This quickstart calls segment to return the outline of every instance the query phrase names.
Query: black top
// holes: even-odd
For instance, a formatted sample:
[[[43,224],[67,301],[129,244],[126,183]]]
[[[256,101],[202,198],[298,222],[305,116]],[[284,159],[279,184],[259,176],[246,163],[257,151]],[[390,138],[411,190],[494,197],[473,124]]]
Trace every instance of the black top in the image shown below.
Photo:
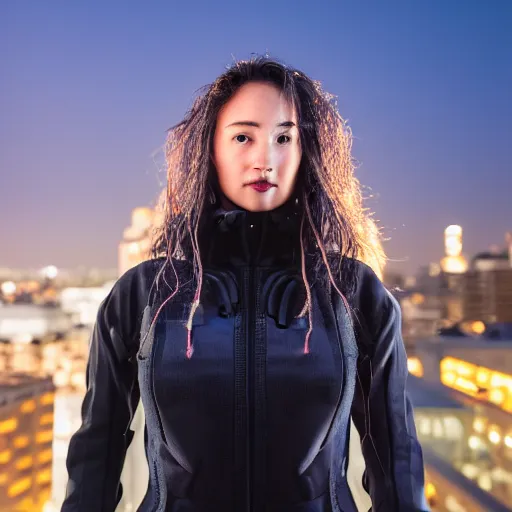
[[[358,286],[350,302],[351,320],[338,296],[317,276],[307,275],[311,286],[313,325],[307,351],[305,340],[310,326],[308,315],[299,317],[304,301],[298,215],[290,207],[276,211],[255,214],[239,210],[213,212],[200,232],[200,250],[205,272],[201,304],[193,317],[192,356],[187,358],[187,321],[194,292],[190,266],[186,261],[173,262],[179,284],[177,293],[165,304],[175,283],[174,270],[167,268],[157,287],[154,281],[165,260],[145,261],[122,276],[100,308],[92,339],[88,371],[88,389],[83,408],[83,425],[71,440],[67,462],[70,479],[63,511],[113,511],[120,497],[119,478],[130,437],[129,424],[141,396],[146,416],[146,453],[150,470],[149,488],[139,511],[286,511],[347,512],[356,510],[346,483],[348,416],[350,412],[360,434],[367,468],[365,480],[375,511],[427,511],[423,495],[423,463],[405,387],[407,364],[400,332],[399,307],[370,268],[357,261]]]

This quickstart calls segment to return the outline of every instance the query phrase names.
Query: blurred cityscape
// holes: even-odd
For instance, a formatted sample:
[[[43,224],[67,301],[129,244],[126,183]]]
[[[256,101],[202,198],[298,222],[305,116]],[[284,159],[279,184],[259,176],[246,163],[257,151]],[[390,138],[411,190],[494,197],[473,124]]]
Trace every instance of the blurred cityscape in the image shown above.
[[[468,257],[463,254],[463,229],[452,224],[444,232],[445,254],[412,277],[387,272],[385,282],[401,303],[403,315],[403,336],[408,351],[409,389],[415,410],[417,430],[424,449],[426,469],[426,493],[433,511],[466,512],[511,511],[512,492],[512,235],[508,232],[497,246]],[[65,492],[66,479],[65,458],[70,437],[80,424],[80,407],[85,388],[85,371],[90,333],[99,305],[119,275],[149,256],[150,234],[160,215],[149,208],[136,208],[118,246],[118,268],[109,271],[94,269],[63,270],[51,266],[35,271],[0,268],[0,511],[58,511]],[[135,511],[146,488],[147,468],[141,467],[142,449],[143,411],[139,408],[133,425],[136,435],[127,457],[123,478],[125,492],[118,511],[125,512]],[[368,497],[354,490],[361,511],[370,508]],[[350,467],[362,466],[356,455]]]

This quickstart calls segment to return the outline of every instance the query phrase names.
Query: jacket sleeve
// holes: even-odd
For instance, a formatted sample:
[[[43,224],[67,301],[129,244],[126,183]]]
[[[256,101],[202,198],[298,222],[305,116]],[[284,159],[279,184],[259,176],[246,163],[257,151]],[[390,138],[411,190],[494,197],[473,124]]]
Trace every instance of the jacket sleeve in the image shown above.
[[[361,445],[366,467],[363,477],[363,485],[371,497],[373,512],[417,512],[430,510],[424,495],[424,469],[422,451],[417,438],[412,407],[406,389],[408,371],[406,354],[401,332],[401,310],[398,302],[380,282],[373,282],[370,292],[371,306],[365,316],[370,315],[364,335],[369,336],[369,350],[359,356],[357,378],[351,417],[361,437]]]
[[[82,406],[82,425],[71,439],[66,462],[69,478],[62,512],[113,512],[121,498],[122,492],[120,478],[127,449],[134,434],[129,428],[140,397],[137,378],[135,357],[130,357],[130,350],[120,334],[125,330],[119,321],[122,316],[120,306],[124,299],[115,286],[114,289],[101,305],[92,334],[87,369],[87,390]]]

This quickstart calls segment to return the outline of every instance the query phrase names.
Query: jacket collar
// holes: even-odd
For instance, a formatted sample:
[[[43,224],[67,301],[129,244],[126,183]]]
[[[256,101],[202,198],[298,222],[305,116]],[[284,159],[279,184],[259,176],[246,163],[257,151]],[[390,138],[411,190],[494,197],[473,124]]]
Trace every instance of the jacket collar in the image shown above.
[[[293,200],[274,210],[265,212],[251,212],[237,207],[229,210],[217,207],[213,207],[205,213],[206,218],[201,233],[199,242],[203,261],[207,264],[217,266],[224,264],[258,266],[286,266],[300,264],[300,231],[301,207]]]

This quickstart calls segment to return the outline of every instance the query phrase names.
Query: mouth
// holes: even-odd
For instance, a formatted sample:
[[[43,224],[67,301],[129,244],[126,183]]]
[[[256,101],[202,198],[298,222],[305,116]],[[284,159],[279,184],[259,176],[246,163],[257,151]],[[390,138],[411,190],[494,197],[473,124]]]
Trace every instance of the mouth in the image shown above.
[[[247,184],[247,186],[249,186],[258,192],[262,193],[267,191],[272,188],[277,187],[277,185],[269,182],[265,180],[258,180]]]

